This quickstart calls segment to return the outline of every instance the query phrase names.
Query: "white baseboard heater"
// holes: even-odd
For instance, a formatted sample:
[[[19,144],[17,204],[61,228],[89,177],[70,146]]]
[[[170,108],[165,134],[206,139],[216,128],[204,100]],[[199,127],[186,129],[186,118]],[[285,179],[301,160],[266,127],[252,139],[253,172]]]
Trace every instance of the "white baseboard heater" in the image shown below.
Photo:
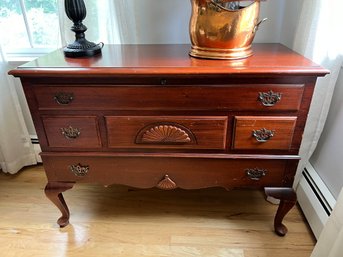
[[[297,188],[297,195],[299,204],[314,234],[317,240],[328,218],[331,214],[333,208],[336,202],[335,198],[333,196],[325,184],[315,170],[311,164],[309,163],[303,170],[301,179]]]
[[[41,146],[40,148],[38,137],[35,135],[30,135],[31,142],[33,146],[35,153],[36,160],[38,163],[42,163],[42,160],[39,154],[41,151]]]

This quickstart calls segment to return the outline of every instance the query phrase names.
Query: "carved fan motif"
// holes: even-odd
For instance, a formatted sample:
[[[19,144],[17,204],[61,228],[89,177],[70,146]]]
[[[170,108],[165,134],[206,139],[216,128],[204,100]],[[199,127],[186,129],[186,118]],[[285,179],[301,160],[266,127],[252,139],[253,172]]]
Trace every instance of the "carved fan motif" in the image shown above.
[[[176,183],[172,180],[171,180],[167,174],[166,176],[165,174],[164,179],[163,179],[157,184],[157,188],[165,190],[172,190],[177,188],[177,187]]]
[[[138,140],[138,143],[150,143],[171,144],[178,144],[189,143],[193,140],[191,140],[191,135],[184,130],[176,126],[172,125],[157,125],[150,128],[143,133],[140,140]]]

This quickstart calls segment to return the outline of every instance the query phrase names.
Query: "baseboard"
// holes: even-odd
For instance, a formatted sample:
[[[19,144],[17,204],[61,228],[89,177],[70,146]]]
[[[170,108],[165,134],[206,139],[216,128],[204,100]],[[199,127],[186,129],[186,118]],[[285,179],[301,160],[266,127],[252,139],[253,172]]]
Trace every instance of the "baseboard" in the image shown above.
[[[40,147],[38,139],[36,135],[30,135],[31,141],[31,142],[33,145],[34,150],[35,154],[35,156],[37,163],[42,163],[42,160],[40,155],[41,149],[41,147]]]
[[[315,170],[311,164],[308,164],[303,171],[301,179],[297,188],[297,195],[299,204],[314,234],[317,240],[327,220],[331,213],[336,201],[329,190]]]

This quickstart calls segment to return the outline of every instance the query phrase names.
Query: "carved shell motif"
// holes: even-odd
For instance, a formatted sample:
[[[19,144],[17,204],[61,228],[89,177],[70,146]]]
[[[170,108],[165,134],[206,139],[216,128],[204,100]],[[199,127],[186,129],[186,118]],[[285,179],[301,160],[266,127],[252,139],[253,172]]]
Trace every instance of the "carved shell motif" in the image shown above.
[[[164,179],[163,179],[157,184],[157,188],[165,190],[172,190],[177,188],[177,187],[176,183],[172,180],[171,180],[167,174],[166,176],[165,174]]]
[[[153,127],[152,127],[143,133],[143,134],[139,143],[151,143],[172,144],[177,144],[188,143],[192,141],[189,134],[184,130],[176,126],[170,125],[157,125]]]

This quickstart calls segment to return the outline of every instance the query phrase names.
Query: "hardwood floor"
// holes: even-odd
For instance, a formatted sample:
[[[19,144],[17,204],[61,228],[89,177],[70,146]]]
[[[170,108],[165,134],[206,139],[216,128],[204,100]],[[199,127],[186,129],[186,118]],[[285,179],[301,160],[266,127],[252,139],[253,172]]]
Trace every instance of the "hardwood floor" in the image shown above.
[[[284,238],[276,236],[272,230],[274,215],[277,207],[265,201],[262,192],[250,191],[228,191],[218,188],[188,191],[183,190],[163,191],[155,189],[147,190],[137,190],[122,186],[113,186],[106,188],[96,185],[78,184],[71,190],[67,191],[64,195],[71,211],[71,224],[61,230],[55,222],[60,214],[58,210],[45,196],[43,191],[46,181],[42,165],[23,169],[18,175],[6,175],[0,172],[0,257],[14,257],[29,256],[36,257],[89,256],[192,256],[265,257],[309,257],[315,241],[307,225],[298,208],[294,208],[284,219],[290,231]]]

